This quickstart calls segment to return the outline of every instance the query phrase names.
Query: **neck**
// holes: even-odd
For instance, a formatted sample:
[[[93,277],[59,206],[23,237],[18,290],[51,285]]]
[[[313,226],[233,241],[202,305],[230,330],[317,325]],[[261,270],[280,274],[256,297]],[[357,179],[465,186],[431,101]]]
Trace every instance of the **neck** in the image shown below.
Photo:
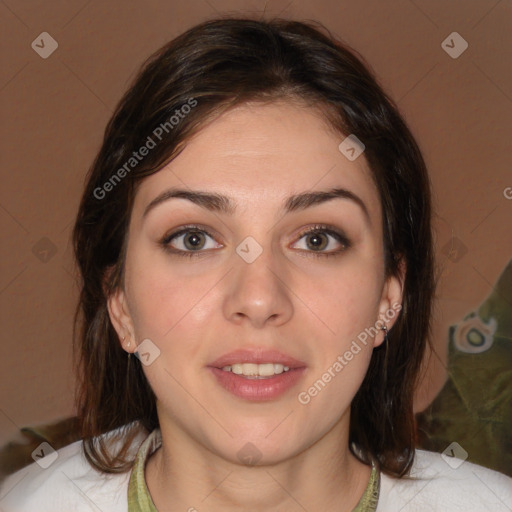
[[[348,448],[348,438],[342,434],[348,430],[341,425],[335,427],[311,447],[281,462],[270,465],[245,466],[233,463],[213,453],[200,444],[186,437],[183,432],[162,426],[162,446],[149,458],[146,468],[146,481],[153,500],[158,510],[175,511],[207,509],[211,512],[228,512],[243,509],[258,512],[272,510],[276,512],[312,510],[320,510],[336,512],[350,512],[357,504],[367,486],[371,471],[370,467],[363,464],[354,457]]]

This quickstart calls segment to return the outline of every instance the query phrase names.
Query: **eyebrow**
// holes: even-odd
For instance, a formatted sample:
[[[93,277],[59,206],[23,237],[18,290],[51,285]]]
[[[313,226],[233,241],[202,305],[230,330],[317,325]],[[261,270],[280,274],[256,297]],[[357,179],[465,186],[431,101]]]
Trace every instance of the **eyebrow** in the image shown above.
[[[228,197],[217,193],[213,193],[196,190],[194,191],[182,189],[172,188],[161,193],[148,204],[145,209],[143,214],[143,218],[152,210],[159,205],[171,199],[178,198],[188,200],[208,210],[229,215],[236,213],[236,204]],[[359,196],[348,190],[341,188],[334,188],[324,191],[305,192],[291,196],[284,200],[281,208],[287,213],[304,210],[310,207],[336,199],[342,199],[349,200],[358,205],[364,214],[366,219],[370,224],[370,218],[368,210],[365,204]]]

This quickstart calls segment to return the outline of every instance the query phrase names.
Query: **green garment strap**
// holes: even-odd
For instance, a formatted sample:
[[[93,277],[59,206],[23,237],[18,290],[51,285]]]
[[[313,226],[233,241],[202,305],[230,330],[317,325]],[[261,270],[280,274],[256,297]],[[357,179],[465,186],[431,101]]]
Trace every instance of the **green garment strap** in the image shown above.
[[[140,446],[136,458],[130,477],[128,489],[128,512],[158,512],[153,502],[146,484],[144,473],[146,462],[151,454],[161,446],[161,433],[159,429],[155,429]],[[372,470],[368,485],[358,504],[353,510],[353,512],[375,512],[378,504],[380,485],[380,473],[376,466],[372,464]]]
[[[128,489],[128,512],[158,512],[153,502],[146,484],[144,472],[147,459],[161,444],[161,434],[159,429],[155,429],[151,433],[141,445],[138,451],[130,477]]]
[[[359,502],[353,510],[353,512],[376,512],[379,498],[380,488],[380,473],[378,469],[375,464],[372,464],[372,469],[368,485],[367,485],[366,489]]]

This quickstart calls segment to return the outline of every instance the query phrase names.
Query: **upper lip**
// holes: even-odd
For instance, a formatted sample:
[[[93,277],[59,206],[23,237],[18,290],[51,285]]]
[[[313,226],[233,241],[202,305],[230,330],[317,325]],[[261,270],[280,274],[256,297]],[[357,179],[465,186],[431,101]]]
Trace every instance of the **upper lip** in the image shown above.
[[[305,363],[277,350],[261,349],[238,349],[223,355],[211,363],[209,366],[220,368],[238,363],[250,363],[257,364],[272,363],[281,364],[292,369],[306,367]]]

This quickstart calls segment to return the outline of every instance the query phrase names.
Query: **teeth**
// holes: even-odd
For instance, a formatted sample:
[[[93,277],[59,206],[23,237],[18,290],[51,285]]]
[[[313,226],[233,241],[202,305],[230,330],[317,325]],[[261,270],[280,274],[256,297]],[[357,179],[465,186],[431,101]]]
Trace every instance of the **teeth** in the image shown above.
[[[258,377],[267,377],[283,373],[284,372],[289,371],[290,368],[278,363],[266,363],[262,364],[246,363],[241,364],[235,364],[223,367],[222,370],[226,371],[230,371],[238,375],[257,378]]]

